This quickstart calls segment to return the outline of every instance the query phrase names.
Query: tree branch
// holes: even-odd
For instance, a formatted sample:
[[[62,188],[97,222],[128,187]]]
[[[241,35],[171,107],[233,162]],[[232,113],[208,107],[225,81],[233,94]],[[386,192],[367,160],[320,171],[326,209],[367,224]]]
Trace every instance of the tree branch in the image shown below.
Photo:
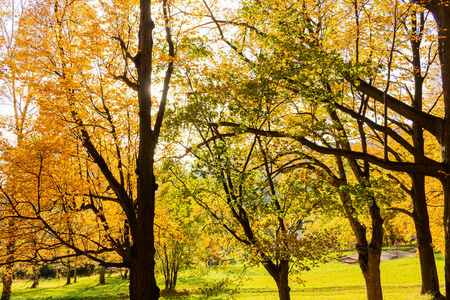
[[[402,102],[390,95],[386,95],[386,105],[392,110],[406,118],[414,122],[427,130],[436,137],[438,141],[441,141],[442,134],[444,129],[444,123],[443,119],[414,108]],[[359,91],[380,103],[384,103],[384,92],[373,86],[360,78],[354,78],[348,75],[344,75],[344,78]]]
[[[294,139],[312,150],[324,154],[337,155],[357,159],[366,160],[371,163],[379,166],[388,170],[413,173],[421,174],[437,178],[447,177],[450,172],[447,171],[444,164],[436,162],[432,160],[428,161],[427,164],[403,162],[386,161],[383,159],[370,154],[349,150],[325,147],[315,143],[302,136],[298,136],[292,135],[278,131],[269,130],[267,131],[244,126],[230,122],[221,122],[216,124],[216,126],[230,127],[239,128],[244,132],[273,137],[286,138]]]

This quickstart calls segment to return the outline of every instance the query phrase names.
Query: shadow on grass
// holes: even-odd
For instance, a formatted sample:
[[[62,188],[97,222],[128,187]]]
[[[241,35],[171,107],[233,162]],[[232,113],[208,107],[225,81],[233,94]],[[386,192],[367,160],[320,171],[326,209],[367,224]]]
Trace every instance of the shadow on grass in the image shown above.
[[[209,282],[207,278],[206,277],[202,277],[188,276],[190,277],[179,278],[177,279],[177,283],[193,285],[195,286],[197,285],[202,286],[208,283]]]
[[[161,290],[161,294],[160,292],[161,297],[165,298],[166,299],[180,300],[183,299],[189,299],[190,293],[187,291],[171,291]]]
[[[109,278],[109,281],[107,285],[99,285],[96,278],[80,278],[79,282],[66,285],[61,282],[55,281],[42,281],[38,289],[31,289],[24,286],[14,290],[12,300],[28,299],[39,300],[52,300],[50,299],[67,300],[94,299],[100,299],[104,300],[109,299],[129,299],[128,288],[128,283],[124,281],[113,278]]]
[[[446,260],[445,259],[445,258],[441,252],[437,252],[435,255],[435,260],[442,261]]]

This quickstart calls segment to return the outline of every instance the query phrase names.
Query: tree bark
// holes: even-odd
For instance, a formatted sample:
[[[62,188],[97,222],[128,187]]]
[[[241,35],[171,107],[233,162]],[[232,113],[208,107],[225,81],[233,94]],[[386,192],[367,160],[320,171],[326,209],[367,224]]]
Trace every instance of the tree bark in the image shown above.
[[[9,239],[6,246],[7,263],[5,266],[5,273],[2,279],[3,287],[1,300],[9,300],[11,296],[11,292],[13,277],[13,266],[15,246],[15,227],[16,229],[15,223],[12,218],[8,223],[8,233]]]
[[[100,285],[104,285],[106,283],[105,278],[106,268],[105,266],[101,266],[100,271],[100,276],[99,281]]]
[[[444,196],[444,220],[445,242],[445,271],[446,295],[450,296],[450,177],[450,116],[450,8],[448,0],[428,0],[418,2],[432,12],[438,28],[438,39],[439,55],[441,67],[441,71],[443,95],[445,110],[443,129],[442,136],[440,140],[442,160],[446,167],[445,174],[441,180],[443,186]]]
[[[172,288],[170,289],[174,291],[176,290],[176,286],[178,274],[178,267],[177,267],[173,270],[174,274],[173,272],[173,277],[172,284],[170,288]]]
[[[288,279],[289,269],[288,261],[281,261],[280,266],[279,277],[277,282],[277,286],[279,294],[279,299],[282,300],[290,300],[290,290],[289,283]]]
[[[448,298],[450,295],[450,180],[446,179],[441,180],[443,186],[444,194],[444,221],[445,243],[445,268],[444,266],[445,274],[445,284],[446,294]]]
[[[436,297],[440,297],[439,284],[432,242],[432,237],[430,229],[429,219],[425,186],[425,176],[418,174],[409,174],[412,184],[410,195],[412,199],[413,207],[412,215],[414,222],[416,231],[421,270],[422,284],[421,293],[434,295]],[[422,74],[422,62],[420,50],[423,37],[423,29],[425,25],[425,18],[423,12],[417,12],[413,11],[411,15],[411,30],[413,34],[410,40],[411,46],[413,75],[414,79],[414,96],[412,99],[412,107],[419,111],[423,111],[423,86],[425,78]],[[413,145],[415,149],[420,156],[425,156],[423,128],[418,122],[413,121],[412,128]],[[416,155],[414,158],[415,163],[420,163]]]
[[[357,231],[356,235],[357,239],[357,244],[356,248],[358,253],[358,261],[365,280],[367,297],[368,300],[383,300],[380,272],[380,266],[383,235],[383,220],[381,216],[379,208],[374,201],[370,208],[370,212],[372,221],[372,238],[369,245],[366,236],[366,229],[361,223],[357,227]]]
[[[137,215],[136,226],[133,237],[133,245],[131,249],[130,288],[130,300],[155,300],[159,298],[160,292],[155,280],[155,264],[154,257],[155,253],[154,236],[154,223],[155,193],[158,187],[156,183],[154,172],[154,158],[155,150],[158,140],[158,134],[152,130],[152,118],[151,114],[152,102],[151,96],[153,39],[152,34],[155,25],[152,19],[151,10],[151,0],[140,0],[140,15],[138,55],[137,60],[138,82],[139,122],[139,151],[136,171],[138,175],[137,186]]]
[[[154,226],[154,215],[155,195],[156,185],[155,178],[153,174],[153,164],[144,168],[142,166],[140,155],[139,164],[140,162],[138,185],[138,215],[136,235],[133,241],[131,252],[130,283],[130,300],[148,300],[158,299],[160,295],[160,291],[156,283],[155,274],[155,262],[154,257],[155,253],[154,236],[153,228]]]
[[[356,248],[358,255],[358,262],[362,272],[365,281],[367,297],[368,300],[383,300],[380,273],[380,266],[382,246],[383,236],[383,220],[380,213],[380,209],[373,199],[372,204],[369,208],[372,222],[372,239],[370,243],[368,242],[366,234],[366,228],[354,215],[349,196],[345,192],[340,192],[339,195],[348,219],[356,238]]]
[[[70,263],[67,268],[66,279],[66,285],[70,285],[71,283],[71,278],[70,271],[71,273]]]
[[[136,252],[137,247],[133,249],[132,265],[130,269],[130,300],[158,299],[160,295],[159,289],[156,283],[154,275],[154,261],[153,257],[154,251],[152,255],[145,253],[149,250],[144,247]],[[143,250],[144,255],[141,254]]]
[[[8,264],[5,269],[5,273],[2,279],[3,284],[3,288],[1,300],[10,300],[11,295],[12,281],[13,264]]]
[[[424,176],[415,174],[410,174],[412,181],[412,197],[414,209],[412,214],[416,230],[421,272],[422,281],[421,294],[430,294],[435,297],[439,297],[441,296],[437,271],[434,255],[434,251],[432,243],[432,237],[429,224],[429,219],[425,191],[425,180]]]
[[[383,237],[383,225],[384,221],[382,217],[374,195],[370,194],[366,200],[369,210],[372,228],[370,245],[367,239],[365,225],[359,221],[354,207],[351,200],[351,196],[345,192],[338,192],[345,212],[356,238],[356,249],[358,253],[358,261],[365,280],[367,296],[368,300],[383,300],[380,273],[380,265]],[[354,158],[347,158],[348,163],[352,171],[360,186],[364,189],[369,187],[368,183],[370,178],[370,166],[368,161],[365,160],[362,168]],[[339,129],[343,134],[339,142],[343,149],[351,150],[351,146],[346,134],[345,129],[335,111],[330,110],[329,113],[332,120],[337,124]],[[336,161],[340,177],[333,180],[333,184],[338,188],[348,184],[345,168],[341,157],[336,155]],[[367,143],[365,133],[360,125],[361,143],[363,152],[367,154]]]
[[[263,265],[268,272],[276,282],[280,300],[290,300],[289,274],[289,261],[283,259],[279,261],[278,265],[276,265],[271,262],[263,262]]]
[[[360,265],[361,269],[364,269],[363,274],[365,280],[367,297],[368,300],[379,300],[383,299],[381,284],[380,275],[380,255],[375,251],[369,251],[368,260]]]
[[[12,263],[6,265],[5,272],[2,279],[3,287],[1,300],[10,300],[11,294],[12,285],[13,265]]]
[[[32,288],[37,288],[39,285],[39,268],[35,265],[34,264],[32,268],[33,274],[33,283],[31,287]]]
[[[176,291],[176,286],[178,273],[180,266],[180,259],[181,252],[178,247],[181,247],[177,243],[173,243],[172,247],[163,246],[161,250],[162,254],[160,255],[162,272],[163,272],[165,284],[165,291]]]
[[[74,278],[73,283],[76,283],[77,281],[77,267],[75,267],[74,270]]]
[[[165,278],[165,289],[167,292],[170,288],[170,277],[171,279],[170,272],[169,259],[167,251],[167,249],[164,245],[163,250],[163,257],[161,262],[164,276]]]

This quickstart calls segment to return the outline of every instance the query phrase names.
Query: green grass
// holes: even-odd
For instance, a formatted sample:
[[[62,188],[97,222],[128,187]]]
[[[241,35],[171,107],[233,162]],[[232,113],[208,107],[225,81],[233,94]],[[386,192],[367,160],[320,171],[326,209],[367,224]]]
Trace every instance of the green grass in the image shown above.
[[[397,247],[400,252],[401,251],[411,251],[417,249],[417,243],[409,243],[411,244],[399,245]],[[396,249],[395,245],[393,245],[389,247],[383,247],[382,249],[385,251],[395,251]]]
[[[117,276],[108,277],[108,284],[104,285],[98,285],[99,280],[98,275],[94,277],[79,277],[76,284],[65,285],[66,279],[56,280],[41,280],[37,289],[30,289],[32,282],[22,281],[13,283],[12,299],[62,299],[66,300],[85,299],[128,299],[128,281],[122,280]]]
[[[350,300],[366,299],[364,281],[358,265],[347,265],[336,261],[325,264],[310,271],[291,276],[292,299],[319,300],[323,299]],[[39,289],[30,289],[31,282],[19,281],[14,283],[12,299],[16,300],[23,299],[57,299],[61,300],[90,299],[128,299],[128,281],[120,279],[118,275],[107,276],[107,284],[102,286],[98,284],[98,276],[79,278],[77,283],[67,286],[65,284],[65,280],[41,280]],[[418,257],[412,257],[388,261],[381,264],[383,292],[385,299],[404,300],[429,299],[419,295],[421,282]],[[200,276],[198,271],[188,270],[181,273],[177,285],[177,289],[186,293],[171,297],[165,297],[162,299],[184,300],[193,299],[206,299],[205,295],[199,294],[199,289],[208,284],[210,286],[225,278],[236,279],[243,269],[239,264],[219,269],[212,267],[206,275]],[[278,297],[275,283],[262,267],[254,267],[246,270],[242,283],[239,287],[239,293],[232,295],[237,300],[249,299],[268,300],[276,300]],[[435,254],[440,278],[443,285],[443,268],[444,262],[441,254]],[[214,300],[225,300],[230,299],[228,293],[208,298]],[[230,284],[229,289],[234,288],[234,284]],[[295,278],[301,278],[302,283]],[[163,282],[159,282],[161,287]]]

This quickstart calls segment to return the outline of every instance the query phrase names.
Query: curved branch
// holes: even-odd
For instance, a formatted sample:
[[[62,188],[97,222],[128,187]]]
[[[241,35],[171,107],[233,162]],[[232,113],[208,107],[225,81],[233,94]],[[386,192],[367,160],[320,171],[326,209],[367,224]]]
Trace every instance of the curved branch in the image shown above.
[[[417,124],[427,130],[441,142],[442,136],[444,129],[444,123],[443,119],[414,108],[404,103],[390,95],[386,95],[386,105],[392,110],[406,118],[414,122],[417,122]],[[360,92],[372,98],[380,103],[384,103],[385,98],[384,92],[363,80],[359,78],[354,78],[344,74],[344,78]]]
[[[139,87],[137,83],[133,82],[125,75],[121,75],[119,76],[115,76],[114,78],[123,82],[129,87],[135,91],[139,91],[138,90]]]
[[[324,154],[335,155],[364,160],[388,170],[421,174],[437,178],[441,178],[450,175],[450,171],[446,169],[444,164],[436,162],[430,159],[426,164],[420,163],[398,162],[388,161],[370,154],[356,151],[333,148],[326,147],[315,143],[302,136],[298,136],[292,135],[278,131],[269,130],[267,131],[244,126],[230,122],[221,122],[215,125],[217,126],[240,128],[244,132],[256,134],[263,136],[277,137],[282,138],[290,138],[295,140],[314,151]]]

